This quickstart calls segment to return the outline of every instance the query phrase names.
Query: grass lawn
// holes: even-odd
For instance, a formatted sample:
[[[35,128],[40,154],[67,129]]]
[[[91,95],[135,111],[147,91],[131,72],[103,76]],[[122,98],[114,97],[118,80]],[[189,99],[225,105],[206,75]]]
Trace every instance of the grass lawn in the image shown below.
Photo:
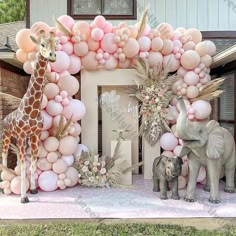
[[[81,235],[86,236],[127,236],[149,236],[147,235],[154,236],[196,236],[200,235],[207,236],[236,236],[236,227],[232,226],[218,230],[211,231],[207,230],[198,230],[192,227],[184,227],[176,225],[148,224],[106,224],[102,223],[98,224],[92,223],[59,223],[37,224],[30,223],[26,224],[25,223],[15,224],[6,223],[4,224],[0,224],[0,236],[5,236],[68,236]]]

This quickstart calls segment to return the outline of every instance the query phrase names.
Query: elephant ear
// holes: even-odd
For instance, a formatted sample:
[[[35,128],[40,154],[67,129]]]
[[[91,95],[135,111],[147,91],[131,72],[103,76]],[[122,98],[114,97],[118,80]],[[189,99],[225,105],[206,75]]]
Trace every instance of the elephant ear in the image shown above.
[[[208,141],[207,146],[206,152],[208,157],[211,159],[216,159],[220,158],[224,151],[224,138],[223,133],[219,125],[219,123],[213,120],[209,122],[208,123],[206,126],[207,130],[209,133]]]

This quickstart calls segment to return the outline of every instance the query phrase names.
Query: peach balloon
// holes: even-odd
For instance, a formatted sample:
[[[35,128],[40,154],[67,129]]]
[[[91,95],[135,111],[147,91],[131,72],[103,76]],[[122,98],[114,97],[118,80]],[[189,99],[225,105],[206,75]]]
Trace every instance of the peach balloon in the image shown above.
[[[56,152],[49,152],[47,156],[47,160],[52,163],[55,162],[58,158],[58,156]]]
[[[180,66],[180,61],[176,59],[174,55],[173,54],[169,54],[171,55],[164,56],[163,61],[163,67],[168,68],[168,71],[171,72],[177,71]]]
[[[192,41],[196,44],[202,41],[202,36],[201,32],[197,29],[193,28],[191,28],[186,31],[186,35],[190,35],[192,39],[190,40]]]
[[[39,147],[38,156],[39,158],[43,158],[47,156],[48,152],[47,151],[43,145],[40,145]]]
[[[104,31],[100,28],[94,28],[91,33],[91,37],[96,41],[98,41],[102,40],[102,39],[104,35]]]
[[[90,51],[94,51],[98,50],[100,45],[98,41],[96,41],[91,38],[89,38],[88,41],[88,47]]]
[[[196,44],[192,41],[189,41],[183,45],[183,49],[186,51],[190,50],[194,50]]]
[[[106,21],[107,20],[103,17],[105,16],[99,15],[95,17],[94,21],[94,25],[101,28],[105,27]]]
[[[196,98],[199,94],[199,89],[195,86],[192,85],[187,88],[187,92],[186,93],[187,97],[191,99],[192,98]]]
[[[41,131],[40,137],[40,141],[41,140],[43,141],[49,137],[49,132],[45,130],[46,131]]]
[[[71,55],[70,56],[70,65],[67,70],[70,74],[76,74],[80,71],[81,67],[81,61],[79,57],[74,54],[73,54]]]
[[[117,45],[114,41],[114,39],[115,35],[112,33],[109,33],[105,34],[101,42],[101,47],[104,51],[109,53],[113,53],[117,50],[118,46]],[[136,42],[137,44],[137,41]]]
[[[206,55],[202,57],[201,58],[201,64],[202,62],[205,66],[206,67],[210,67],[210,66],[212,63],[212,57],[210,55]]]
[[[79,83],[75,76],[67,75],[69,76],[65,76],[61,78],[58,82],[58,84],[57,84],[61,91],[63,90],[66,91],[69,96],[72,96],[76,94],[79,90]]]
[[[163,57],[161,53],[160,52],[156,52],[150,51],[148,59],[149,66],[152,67],[159,64],[160,65],[161,65],[163,61]]]
[[[21,49],[17,49],[16,53],[16,57],[19,61],[23,63],[27,61],[28,59],[27,53]]]
[[[48,72],[47,78],[50,82],[57,83],[59,79],[59,74],[56,72],[50,72],[49,74]]]
[[[13,179],[12,180],[10,186],[11,191],[15,194],[20,195],[21,193],[21,176],[17,176]],[[29,182],[27,178],[25,180],[25,186],[26,192],[28,191],[29,187]]]
[[[45,158],[40,158],[37,162],[37,166],[40,170],[45,171],[50,170],[52,167],[52,163],[50,162],[44,157]]]
[[[68,42],[62,45],[62,49],[67,55],[71,55],[73,52],[73,44],[70,42]]]
[[[161,52],[163,55],[167,55],[171,53],[174,47],[174,45],[172,41],[168,39],[164,39],[166,40],[163,40],[163,47],[161,51]]]
[[[79,21],[75,23],[72,29],[72,32],[75,36],[76,31],[78,31],[82,34],[84,34],[86,38],[84,39],[87,40],[89,38],[91,30],[89,23],[88,23],[85,21]]]
[[[52,116],[56,116],[62,113],[63,109],[63,107],[61,103],[58,103],[54,100],[50,100],[47,105],[46,110],[48,113],[49,114]]]
[[[180,67],[177,71],[177,75],[181,77],[184,77],[187,72],[187,70],[182,67]]]
[[[84,103],[76,99],[71,99],[69,105],[68,105],[65,107],[64,107],[63,113],[68,120],[72,115],[72,121],[77,121],[83,118],[86,112],[86,109]]]
[[[70,155],[74,154],[74,151],[75,153],[77,147],[77,143],[76,139],[72,136],[67,136],[63,137],[60,141],[59,148],[59,152],[63,155]]]
[[[189,70],[193,69],[199,65],[200,61],[200,57],[198,53],[196,51],[192,50],[187,50],[189,51],[184,52],[181,57],[181,62],[182,66],[186,69],[190,69]]]
[[[208,73],[206,76],[205,74],[205,77],[201,79],[200,78],[200,83],[203,85],[207,84],[211,79],[211,77]]]
[[[29,74],[33,74],[33,69],[32,62],[30,61],[26,61],[25,63],[24,61],[23,67],[24,71]]]
[[[64,72],[62,71],[67,70],[70,64],[70,60],[69,56],[64,52],[62,51],[58,51],[54,52],[56,53],[56,62],[50,63],[53,70],[57,72]]]
[[[52,136],[50,137],[49,137],[45,140],[44,145],[47,151],[50,152],[54,152],[58,149],[59,145],[59,142],[57,138]]]
[[[206,101],[202,100],[198,100],[192,103],[192,107],[195,111],[195,118],[200,119],[198,120],[203,120],[207,118],[208,118],[211,113],[212,109],[210,103]]]
[[[184,77],[184,82],[188,84],[189,85],[197,85],[199,81],[199,77],[198,74],[194,73],[196,72],[190,71],[186,73]]]
[[[60,159],[57,160],[53,163],[52,168],[55,173],[60,174],[66,171],[67,169],[67,164],[64,160]]]
[[[135,38],[135,40],[138,34],[138,30],[136,26],[130,26],[128,27],[130,31],[130,36],[131,38]]]
[[[112,26],[111,22],[106,22],[103,28],[104,33],[111,33],[112,31]]]
[[[57,20],[61,22],[63,25],[64,26],[71,30],[73,27],[75,23],[74,19],[70,16],[66,15],[61,15],[63,16],[60,16]]]
[[[89,50],[88,44],[85,42],[80,42],[75,44],[74,45],[74,51],[76,55],[81,57],[86,55],[88,52],[88,48]]]
[[[35,34],[39,36],[40,35],[40,31],[43,30],[44,30],[46,36],[49,36],[50,29],[49,25],[45,24],[47,23],[41,22],[38,22],[34,23],[31,27],[31,31]]]
[[[45,94],[43,94],[41,105],[41,108],[42,110],[47,106],[48,100]]]
[[[58,179],[58,175],[55,172],[51,171],[46,171],[42,173],[41,173],[38,179],[38,183],[41,190],[42,189],[44,191],[54,191],[58,188],[57,183]]]
[[[96,58],[96,53],[92,51],[91,51],[87,53],[88,54],[81,58],[81,60],[82,64],[85,70],[96,70],[98,66],[98,62]]]
[[[198,42],[200,43],[196,44],[195,49],[196,53],[197,51],[200,56],[201,57],[206,55],[208,51],[207,44],[204,42]]]
[[[71,181],[70,185],[67,185],[70,187],[75,186],[78,182],[79,177],[78,176],[78,171],[73,167],[68,167],[67,171],[65,172],[66,178],[70,179]]]
[[[60,91],[58,87],[55,83],[47,83],[45,86],[44,90],[44,94],[48,99],[52,99],[57,95],[58,95]]]
[[[207,40],[208,41],[204,41],[204,42],[206,45],[208,49],[208,50],[207,54],[211,56],[215,56],[214,55],[216,52],[216,48],[215,44],[211,41]]]
[[[51,128],[52,124],[52,118],[44,109],[43,111],[42,109],[41,114],[43,118],[43,129],[41,130],[47,130]]]
[[[160,51],[163,47],[163,40],[161,38],[157,37],[155,38],[153,38],[151,44],[151,49],[154,51]]]
[[[151,46],[151,41],[147,36],[143,36],[138,39],[139,47],[140,51],[149,51]]]
[[[35,34],[29,29],[21,29],[16,35],[16,42],[17,46],[23,50],[23,51],[27,53],[31,51],[35,50],[36,44],[34,44],[30,37],[30,36],[34,36],[35,38]]]
[[[173,36],[174,30],[173,32],[173,28],[170,24],[166,23],[162,23],[160,24],[156,27],[156,31],[157,29],[160,33],[160,37],[163,39],[169,39]]]

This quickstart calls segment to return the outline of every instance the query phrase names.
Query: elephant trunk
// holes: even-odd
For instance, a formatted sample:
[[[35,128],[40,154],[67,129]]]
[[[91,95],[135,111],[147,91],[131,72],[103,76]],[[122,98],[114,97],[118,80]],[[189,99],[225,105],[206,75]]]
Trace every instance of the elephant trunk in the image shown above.
[[[186,126],[187,117],[187,113],[186,109],[185,104],[182,97],[180,96],[176,99],[178,99],[178,101],[180,112],[177,122],[176,126],[176,130],[178,137],[184,140],[188,140],[191,139],[191,135],[189,134],[188,134]]]

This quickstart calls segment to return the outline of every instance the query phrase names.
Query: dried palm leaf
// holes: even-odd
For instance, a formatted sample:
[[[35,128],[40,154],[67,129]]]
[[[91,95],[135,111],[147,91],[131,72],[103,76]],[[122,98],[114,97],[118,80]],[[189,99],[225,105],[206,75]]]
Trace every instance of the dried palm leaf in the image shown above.
[[[199,89],[199,93],[198,97],[191,99],[191,103],[192,102],[199,100],[203,100],[210,101],[220,96],[223,92],[223,90],[219,90],[219,88],[224,82],[225,78],[218,78],[210,81],[205,85]]]
[[[138,39],[143,35],[146,25],[148,21],[149,5],[150,4],[148,4],[144,12],[143,13],[143,14],[139,22],[139,27],[138,31],[137,38]]]
[[[9,93],[0,92],[0,98],[4,99],[4,102],[8,103],[7,104],[7,105],[11,105],[12,107],[12,108],[16,109],[19,105],[21,101],[21,98],[19,98],[15,96],[8,94]]]
[[[57,28],[61,31],[66,35],[70,37],[72,37],[72,34],[69,29],[65,26],[58,20],[54,17],[53,18],[53,19]]]
[[[65,125],[62,125],[62,129],[60,129],[60,131],[57,136],[57,137],[59,140],[65,136],[67,131],[68,131],[69,128],[72,123],[72,114],[71,116],[68,121],[67,121]]]
[[[145,163],[144,162],[145,161],[140,162],[129,167],[125,169],[122,173],[125,174],[140,166],[141,166]]]

